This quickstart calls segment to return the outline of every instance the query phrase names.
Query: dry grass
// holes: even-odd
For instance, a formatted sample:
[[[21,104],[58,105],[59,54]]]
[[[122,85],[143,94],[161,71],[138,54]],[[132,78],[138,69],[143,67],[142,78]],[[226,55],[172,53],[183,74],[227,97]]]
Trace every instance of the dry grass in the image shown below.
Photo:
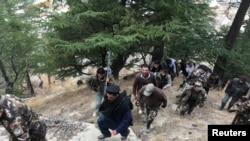
[[[134,120],[134,126],[131,126],[136,135],[140,137],[142,141],[166,141],[173,140],[180,141],[184,140],[189,141],[205,141],[207,132],[207,124],[216,123],[226,123],[231,121],[231,116],[234,116],[226,112],[222,112],[217,110],[219,106],[222,97],[224,93],[220,91],[213,90],[209,93],[208,98],[208,102],[205,108],[200,109],[196,109],[191,115],[184,118],[180,118],[180,117],[171,107],[175,100],[175,96],[181,91],[176,91],[179,85],[182,81],[182,77],[180,76],[175,79],[173,87],[164,91],[168,99],[168,107],[159,111],[158,114],[153,123],[154,127],[152,130],[152,133],[148,134],[142,133],[146,130],[146,125],[143,121],[143,116],[137,114],[137,110],[136,105],[132,111]],[[37,96],[26,100],[26,103],[35,111],[45,116],[50,116],[57,115],[63,112],[63,116],[66,118],[92,123],[96,123],[97,118],[93,118],[92,115],[95,103],[95,92],[92,91],[84,85],[77,87],[77,85],[69,81],[65,81],[63,85],[61,83],[56,81],[51,87],[45,86],[43,90],[39,89]],[[127,90],[128,94],[132,94],[132,90],[133,76],[130,79],[119,81],[121,88]]]

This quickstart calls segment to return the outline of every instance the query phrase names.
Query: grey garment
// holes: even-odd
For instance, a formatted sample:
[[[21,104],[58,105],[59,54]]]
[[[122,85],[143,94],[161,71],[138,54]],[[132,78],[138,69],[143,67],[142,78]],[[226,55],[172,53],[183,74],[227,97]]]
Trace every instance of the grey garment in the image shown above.
[[[158,74],[156,77],[158,83],[158,87],[161,89],[165,86],[170,87],[168,86],[172,86],[172,80],[170,75],[168,74],[164,77],[161,76],[161,74]]]

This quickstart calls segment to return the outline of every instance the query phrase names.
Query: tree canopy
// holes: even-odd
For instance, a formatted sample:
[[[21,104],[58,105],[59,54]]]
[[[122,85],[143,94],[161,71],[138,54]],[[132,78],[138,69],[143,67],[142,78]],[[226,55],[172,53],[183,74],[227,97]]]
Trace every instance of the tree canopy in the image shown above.
[[[111,68],[114,76],[118,80],[120,70],[125,67],[130,67],[141,61],[148,64],[155,60],[159,60],[163,61],[167,57],[172,57],[176,59],[203,61],[213,64],[218,61],[218,57],[223,56],[228,62],[227,66],[223,66],[223,62],[216,64],[222,66],[223,71],[229,70],[225,76],[229,78],[243,73],[249,75],[247,62],[248,58],[247,40],[249,33],[246,31],[239,34],[239,38],[233,46],[232,50],[228,50],[225,45],[225,38],[229,28],[219,31],[215,31],[215,24],[214,20],[215,14],[206,2],[202,1],[195,3],[190,0],[122,0],[118,1],[108,0],[89,0],[86,2],[79,0],[57,0],[53,1],[53,5],[47,5],[31,6],[25,1],[14,1],[0,2],[1,14],[0,19],[2,32],[0,34],[0,67],[3,77],[8,84],[13,84],[17,82],[22,84],[25,79],[28,83],[27,75],[34,74],[44,73],[57,76],[57,78],[62,79],[69,76],[75,77],[85,74],[83,70],[88,66],[103,67],[107,66],[107,52],[111,52]],[[16,11],[20,9],[24,9],[24,13],[18,15]],[[246,21],[246,30],[250,24]],[[59,10],[67,8],[67,12]],[[148,55],[152,59],[146,59]],[[240,68],[236,72],[235,68]],[[233,70],[234,74],[230,74]]]

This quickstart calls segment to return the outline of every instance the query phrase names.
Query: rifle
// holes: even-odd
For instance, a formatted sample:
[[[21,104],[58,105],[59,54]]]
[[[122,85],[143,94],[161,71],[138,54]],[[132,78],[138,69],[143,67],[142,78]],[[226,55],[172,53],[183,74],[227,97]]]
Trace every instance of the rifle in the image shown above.
[[[107,52],[107,62],[106,73],[107,71],[106,76],[107,74],[106,79],[107,79],[111,73],[110,62],[110,52]],[[104,92],[104,96],[106,94],[106,90],[108,82],[105,80]]]
[[[235,117],[234,118],[231,124],[232,125],[234,125],[238,123],[240,117],[238,116],[240,116],[239,111],[236,111]]]

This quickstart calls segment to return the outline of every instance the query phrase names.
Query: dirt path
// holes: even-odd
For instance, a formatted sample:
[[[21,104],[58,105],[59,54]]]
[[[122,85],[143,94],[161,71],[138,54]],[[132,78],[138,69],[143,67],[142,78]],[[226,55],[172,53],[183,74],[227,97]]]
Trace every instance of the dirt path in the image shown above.
[[[207,141],[207,133],[208,125],[215,124],[230,124],[235,113],[229,113],[226,111],[219,111],[220,102],[224,93],[221,91],[213,90],[209,93],[207,102],[204,108],[194,110],[191,115],[188,115],[184,117],[180,117],[178,113],[172,108],[175,101],[175,96],[180,93],[177,89],[182,80],[181,76],[176,78],[173,87],[164,91],[168,99],[168,105],[165,109],[161,109],[158,114],[153,123],[153,127],[151,133],[147,134],[145,133],[146,125],[143,121],[143,115],[138,115],[136,106],[133,110],[134,124],[131,128],[135,135],[131,136],[134,140],[143,141]],[[85,85],[78,87],[69,79],[62,85],[56,82],[48,89],[45,84],[44,89],[36,88],[37,96],[26,100],[25,102],[36,112],[41,114],[46,117],[56,120],[67,122],[69,128],[61,131],[61,133],[56,133],[57,127],[50,129],[48,135],[48,141],[73,141],[72,139],[77,136],[77,140],[83,141],[87,133],[83,128],[84,126],[78,126],[81,123],[87,123],[94,127],[93,132],[97,133],[91,133],[92,139],[89,141],[95,141],[97,136],[100,134],[98,129],[96,127],[96,118],[92,118],[92,112],[94,108],[95,100],[95,93],[87,88]],[[132,93],[132,79],[121,81],[120,84],[122,89],[126,89],[128,93]],[[70,131],[71,128],[73,131],[66,134],[66,130]],[[71,124],[75,124],[80,128],[76,128]],[[83,131],[86,134],[81,134]]]

